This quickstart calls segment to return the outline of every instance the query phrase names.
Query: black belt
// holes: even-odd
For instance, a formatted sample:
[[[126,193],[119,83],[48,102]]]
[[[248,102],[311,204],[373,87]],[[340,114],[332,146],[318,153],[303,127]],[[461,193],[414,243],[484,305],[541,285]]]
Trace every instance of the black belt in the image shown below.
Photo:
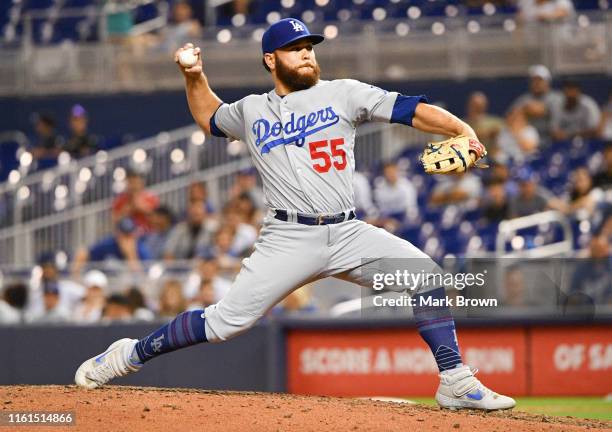
[[[329,215],[310,216],[297,213],[297,222],[301,224],[310,225],[322,225],[335,224],[343,222],[346,220],[351,220],[356,218],[355,211],[351,210],[348,215],[348,219],[345,212]],[[273,216],[277,219],[285,222],[289,220],[288,213],[286,210],[275,210],[275,215]]]

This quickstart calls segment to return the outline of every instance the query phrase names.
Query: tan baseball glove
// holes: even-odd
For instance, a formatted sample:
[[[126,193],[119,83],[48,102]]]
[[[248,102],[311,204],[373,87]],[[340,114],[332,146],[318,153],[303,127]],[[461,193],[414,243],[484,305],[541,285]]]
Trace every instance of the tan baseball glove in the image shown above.
[[[487,153],[484,145],[475,139],[462,135],[460,135],[444,141],[429,143],[426,147],[420,158],[422,164],[426,173],[433,174],[448,174],[465,172],[473,166],[480,168],[489,168],[484,164],[478,164],[479,160],[484,157]],[[473,161],[470,151],[476,155],[476,159]]]

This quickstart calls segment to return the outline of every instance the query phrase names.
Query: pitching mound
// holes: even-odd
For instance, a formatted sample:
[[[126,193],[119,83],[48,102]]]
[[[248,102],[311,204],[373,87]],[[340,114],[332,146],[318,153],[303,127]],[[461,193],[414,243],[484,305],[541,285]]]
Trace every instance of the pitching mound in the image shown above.
[[[169,389],[111,386],[101,389],[87,391],[71,386],[0,386],[0,410],[5,411],[75,411],[77,426],[64,429],[71,431],[128,431],[143,430],[155,432],[206,430],[239,432],[250,431],[403,431],[411,430],[430,431],[563,431],[603,431],[612,429],[612,422],[606,422],[532,415],[514,412],[489,413],[444,411],[430,407],[379,401],[257,393],[204,391],[188,389]],[[41,432],[45,430],[57,431],[65,428],[37,426],[34,430]],[[12,426],[10,430],[24,430]]]

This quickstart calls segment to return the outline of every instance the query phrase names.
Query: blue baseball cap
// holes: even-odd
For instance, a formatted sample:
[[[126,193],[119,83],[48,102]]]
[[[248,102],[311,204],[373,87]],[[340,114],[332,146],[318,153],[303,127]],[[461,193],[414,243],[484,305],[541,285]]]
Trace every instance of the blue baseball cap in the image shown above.
[[[125,217],[121,219],[120,219],[117,224],[116,226],[119,231],[124,234],[131,234],[136,231],[137,227],[134,221],[129,217]]]
[[[324,41],[324,36],[317,34],[311,34],[305,24],[299,20],[294,18],[287,18],[278,21],[270,26],[263,35],[262,40],[262,53],[271,53],[280,48],[302,39],[309,39],[314,45]]]
[[[532,181],[537,179],[536,173],[529,167],[528,166],[524,166],[519,169],[517,174],[517,178],[519,182],[527,182]]]

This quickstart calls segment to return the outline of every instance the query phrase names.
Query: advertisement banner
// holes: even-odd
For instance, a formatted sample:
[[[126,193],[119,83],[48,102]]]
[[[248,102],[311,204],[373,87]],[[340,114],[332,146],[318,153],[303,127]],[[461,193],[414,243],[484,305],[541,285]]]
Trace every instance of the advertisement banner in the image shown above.
[[[433,396],[438,384],[438,370],[428,346],[424,343],[415,329],[377,329],[371,330],[295,330],[288,332],[287,349],[287,387],[289,392],[301,394],[316,394],[340,396]],[[526,393],[525,346],[524,331],[518,328],[504,329],[471,329],[461,329],[459,342],[464,361],[479,370],[478,377],[501,393],[513,395]]]
[[[572,327],[532,328],[530,338],[531,343],[530,358],[532,369],[531,395],[606,395],[612,392],[612,326],[579,326]]]

